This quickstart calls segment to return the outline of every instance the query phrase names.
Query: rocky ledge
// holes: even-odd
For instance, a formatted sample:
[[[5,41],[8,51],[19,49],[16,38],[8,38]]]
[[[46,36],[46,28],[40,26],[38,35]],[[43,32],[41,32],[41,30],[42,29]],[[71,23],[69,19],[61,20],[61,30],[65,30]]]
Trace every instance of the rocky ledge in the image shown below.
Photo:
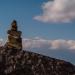
[[[8,49],[1,47],[0,50],[0,75],[75,75],[75,66],[68,62],[61,60],[57,59],[42,55],[35,53],[22,50],[12,49]]]

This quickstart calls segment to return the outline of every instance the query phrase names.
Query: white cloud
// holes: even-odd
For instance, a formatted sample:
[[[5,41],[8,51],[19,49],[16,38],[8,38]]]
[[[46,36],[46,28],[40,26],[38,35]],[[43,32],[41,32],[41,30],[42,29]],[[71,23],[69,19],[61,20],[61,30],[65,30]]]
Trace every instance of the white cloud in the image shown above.
[[[52,0],[54,1],[49,1],[45,3],[44,2],[42,6],[43,12],[41,16],[35,16],[34,19],[45,22],[70,22],[75,19],[75,0]]]
[[[29,49],[36,48],[43,48],[49,46],[47,45],[51,46],[50,45],[49,43],[48,40],[46,40],[38,38],[37,39],[35,38],[33,39],[23,39],[23,48],[31,48]]]
[[[3,39],[0,39],[0,46],[3,46]]]
[[[56,49],[60,50],[59,49],[63,50],[61,49],[70,50],[75,50],[75,40],[64,40],[60,39],[56,40],[48,40],[44,39],[40,38],[42,39],[38,38],[37,39],[35,38],[33,39],[23,39],[23,48],[26,49],[35,49],[33,48],[39,49],[37,48],[42,49],[46,49],[50,50],[48,49],[53,50],[58,50]]]

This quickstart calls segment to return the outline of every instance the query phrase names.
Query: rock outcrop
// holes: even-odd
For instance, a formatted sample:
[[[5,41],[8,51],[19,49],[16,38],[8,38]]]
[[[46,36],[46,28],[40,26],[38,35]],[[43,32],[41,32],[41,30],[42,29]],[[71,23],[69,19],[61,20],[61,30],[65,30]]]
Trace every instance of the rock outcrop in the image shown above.
[[[8,50],[4,48],[1,48],[0,51],[0,75],[75,75],[75,66],[68,62],[62,60],[54,59],[56,58],[51,58],[46,56],[31,52],[20,50],[20,51],[16,49],[8,49]]]
[[[6,44],[7,48],[11,48],[9,49],[13,48],[18,49],[22,49],[22,42],[21,33],[23,32],[19,31],[18,30],[17,23],[15,19],[11,24],[11,29],[7,31],[8,35],[8,40]]]
[[[17,22],[15,21],[13,21],[11,25],[11,29],[9,30],[8,31],[8,40],[4,47],[0,47],[0,75],[75,75],[75,66],[68,62],[61,60],[60,60],[46,56],[39,54],[31,52],[25,51],[27,50],[22,50],[22,42],[21,35],[21,31],[18,31],[17,28]]]

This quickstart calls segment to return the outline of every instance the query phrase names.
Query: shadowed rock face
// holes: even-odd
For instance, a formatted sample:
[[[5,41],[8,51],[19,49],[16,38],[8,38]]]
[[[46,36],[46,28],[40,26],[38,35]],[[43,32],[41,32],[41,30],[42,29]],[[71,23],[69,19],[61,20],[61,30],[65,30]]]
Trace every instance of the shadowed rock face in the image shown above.
[[[0,75],[75,75],[75,66],[68,62],[62,61],[64,60],[60,60],[53,58],[51,58],[46,56],[31,52],[20,50],[20,51],[16,49],[11,48],[13,49],[8,49],[8,50],[4,48],[1,48],[0,51]]]

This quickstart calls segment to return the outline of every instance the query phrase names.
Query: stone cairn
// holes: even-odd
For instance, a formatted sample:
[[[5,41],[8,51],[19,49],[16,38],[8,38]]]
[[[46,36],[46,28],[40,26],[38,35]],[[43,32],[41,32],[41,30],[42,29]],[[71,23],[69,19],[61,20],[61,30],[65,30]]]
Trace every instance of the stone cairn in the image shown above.
[[[14,20],[11,24],[11,29],[7,31],[8,35],[8,40],[6,44],[6,47],[9,49],[13,48],[16,49],[21,49],[22,51],[22,42],[21,33],[23,32],[19,31],[18,30],[17,22]]]

